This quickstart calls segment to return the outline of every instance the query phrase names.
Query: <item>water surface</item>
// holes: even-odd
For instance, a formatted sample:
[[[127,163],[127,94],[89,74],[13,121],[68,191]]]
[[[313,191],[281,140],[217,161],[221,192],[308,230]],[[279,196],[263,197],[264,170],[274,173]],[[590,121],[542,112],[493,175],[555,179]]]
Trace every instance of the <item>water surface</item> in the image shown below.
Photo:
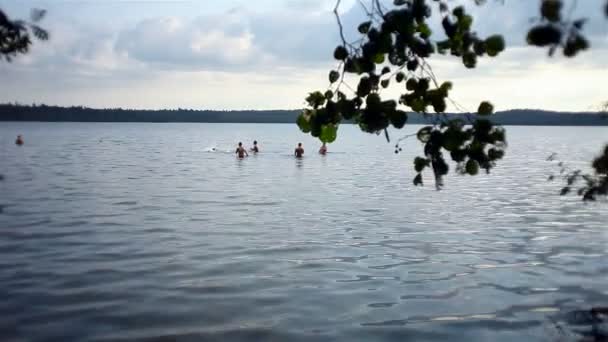
[[[608,205],[582,203],[575,197],[559,197],[560,182],[546,182],[547,175],[559,169],[545,158],[554,151],[572,167],[584,167],[606,141],[606,128],[534,127],[508,127],[509,148],[507,157],[492,174],[470,177],[450,175],[444,191],[436,192],[429,174],[424,188],[413,187],[413,157],[422,153],[415,140],[405,141],[402,154],[395,155],[382,136],[364,134],[349,125],[341,128],[338,142],[330,145],[327,157],[317,156],[318,143],[297,131],[294,125],[25,123],[1,123],[0,134],[0,210],[0,335],[4,341],[355,341],[452,340],[475,341],[552,341],[566,334],[556,323],[564,312],[608,304],[607,265]],[[257,138],[262,153],[240,161],[231,153],[240,139],[248,146]],[[305,158],[296,161],[291,154],[297,142],[304,142]],[[24,134],[26,145],[20,148],[12,144],[16,134]],[[410,127],[394,136],[415,132],[418,127]]]

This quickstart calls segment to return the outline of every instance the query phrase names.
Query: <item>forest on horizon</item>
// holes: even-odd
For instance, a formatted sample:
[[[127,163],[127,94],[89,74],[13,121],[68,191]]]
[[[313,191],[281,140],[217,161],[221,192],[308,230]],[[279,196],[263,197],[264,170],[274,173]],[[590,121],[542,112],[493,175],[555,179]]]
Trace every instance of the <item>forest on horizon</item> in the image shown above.
[[[155,122],[159,123],[178,122],[207,123],[295,123],[302,110],[214,110],[172,109],[149,110],[116,108],[98,109],[79,106],[66,107],[42,105],[0,104],[0,121],[29,121],[52,122]],[[564,126],[608,126],[608,120],[602,113],[594,112],[561,112],[527,109],[516,109],[496,113],[490,118],[494,123],[505,125],[541,125]],[[432,117],[414,113],[408,113],[408,123],[415,124],[428,124],[432,123]],[[463,116],[463,114],[445,114],[449,117]]]

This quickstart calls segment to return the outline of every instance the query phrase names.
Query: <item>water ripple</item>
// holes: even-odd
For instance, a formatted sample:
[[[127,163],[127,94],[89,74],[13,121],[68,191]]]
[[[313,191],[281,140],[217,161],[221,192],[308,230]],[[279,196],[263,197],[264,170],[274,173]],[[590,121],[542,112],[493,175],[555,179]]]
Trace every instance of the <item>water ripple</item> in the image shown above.
[[[588,308],[608,305],[606,253],[608,213],[596,204],[583,205],[576,199],[557,196],[559,184],[545,182],[551,165],[545,158],[553,151],[576,159],[572,163],[588,161],[596,151],[590,148],[604,142],[606,133],[592,128],[536,128],[510,127],[509,155],[491,174],[473,178],[448,175],[444,191],[434,191],[430,174],[424,174],[426,187],[413,187],[407,165],[420,151],[416,141],[404,141],[403,154],[397,155],[376,135],[361,135],[354,126],[341,127],[340,139],[330,147],[333,153],[322,159],[311,153],[298,162],[289,156],[293,143],[301,140],[309,152],[319,144],[290,125],[271,125],[125,124],[7,123],[0,126],[0,137],[22,132],[31,143],[21,150],[3,141],[0,175],[0,256],[0,336],[7,341],[444,341],[578,340],[581,329],[602,329],[594,326]],[[263,152],[246,160],[236,161],[231,153],[209,153],[209,145],[230,152],[237,134],[242,141],[260,140]],[[527,155],[526,166],[511,156]]]

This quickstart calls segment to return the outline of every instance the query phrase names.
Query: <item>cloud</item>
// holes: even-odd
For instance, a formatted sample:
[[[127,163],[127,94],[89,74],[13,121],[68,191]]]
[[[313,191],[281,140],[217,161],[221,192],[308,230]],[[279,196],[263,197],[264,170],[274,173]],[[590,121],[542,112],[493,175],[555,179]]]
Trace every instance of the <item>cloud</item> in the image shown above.
[[[322,10],[304,10],[300,7],[318,6],[318,1],[299,1],[288,3],[287,7],[277,9],[273,12],[257,13],[242,9],[233,10],[222,16],[203,16],[190,20],[175,17],[147,19],[139,23],[133,28],[120,32],[116,47],[117,51],[126,52],[130,58],[143,62],[167,67],[206,70],[215,69],[224,70],[242,67],[252,68],[287,67],[325,65],[331,60],[333,50],[338,41],[337,26],[330,12]]]
[[[240,13],[230,13],[222,17],[202,17],[191,21],[181,18],[174,17],[146,19],[138,23],[134,28],[125,30],[119,33],[115,48],[118,53],[126,53],[128,57],[144,63],[149,63],[156,67],[165,67],[181,69],[223,69],[238,66],[258,63],[268,61],[271,57],[261,50],[256,45],[254,34],[250,30],[244,19]]]
[[[309,91],[327,87],[327,71],[337,64],[332,58],[333,50],[340,40],[335,19],[327,2],[318,0],[286,0],[271,10],[261,12],[240,7],[215,15],[163,16],[132,13],[129,20],[115,25],[101,24],[71,12],[70,17],[49,17],[44,24],[53,34],[50,42],[36,43],[31,53],[10,64],[0,64],[0,73],[7,82],[0,84],[0,101],[39,102],[104,106],[151,107],[191,106],[198,108],[295,108],[303,105],[301,97]],[[482,100],[492,100],[502,109],[525,106],[558,109],[586,109],[583,104],[592,102],[601,96],[601,89],[592,83],[594,76],[599,80],[606,77],[607,43],[605,36],[593,41],[593,48],[574,59],[566,59],[558,54],[552,58],[547,58],[545,49],[526,48],[523,40],[527,29],[532,25],[529,18],[538,14],[537,1],[508,1],[504,6],[498,1],[490,1],[484,6],[474,6],[470,0],[452,0],[451,4],[464,3],[476,16],[475,29],[483,36],[495,33],[505,33],[510,43],[506,52],[494,59],[481,58],[475,70],[466,70],[458,58],[437,56],[430,60],[439,79],[455,81],[454,97],[465,106],[473,108]],[[341,18],[348,37],[357,39],[356,26],[366,18],[356,1],[344,0],[341,9]],[[574,16],[592,13],[599,0],[580,2]],[[590,21],[586,31],[592,36],[600,28],[604,30],[608,22],[604,18]],[[564,96],[570,91],[561,86],[570,81],[581,85],[573,97]],[[540,102],[535,100],[535,94],[542,94]]]

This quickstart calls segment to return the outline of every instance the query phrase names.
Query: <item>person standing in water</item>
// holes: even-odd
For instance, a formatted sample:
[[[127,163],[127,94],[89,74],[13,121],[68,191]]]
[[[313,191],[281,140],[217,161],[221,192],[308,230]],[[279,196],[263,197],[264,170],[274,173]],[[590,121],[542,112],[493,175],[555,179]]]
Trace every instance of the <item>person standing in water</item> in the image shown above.
[[[254,139],[253,146],[250,150],[251,151],[254,153],[258,153],[259,151],[259,149],[257,145],[257,141],[255,140]]]
[[[16,140],[15,143],[16,145],[20,146],[24,144],[24,143],[23,139],[21,135],[18,135]]]
[[[238,158],[243,158],[246,156],[248,156],[248,154],[246,150],[242,145],[242,142],[240,142],[239,141],[238,146],[235,152],[238,156]]]
[[[327,147],[325,142],[324,141],[320,149],[319,150],[319,154],[324,155],[326,155],[327,151]]]
[[[302,146],[302,143],[298,143],[298,145],[294,152],[296,158],[302,158],[303,154],[304,154],[304,150]]]

